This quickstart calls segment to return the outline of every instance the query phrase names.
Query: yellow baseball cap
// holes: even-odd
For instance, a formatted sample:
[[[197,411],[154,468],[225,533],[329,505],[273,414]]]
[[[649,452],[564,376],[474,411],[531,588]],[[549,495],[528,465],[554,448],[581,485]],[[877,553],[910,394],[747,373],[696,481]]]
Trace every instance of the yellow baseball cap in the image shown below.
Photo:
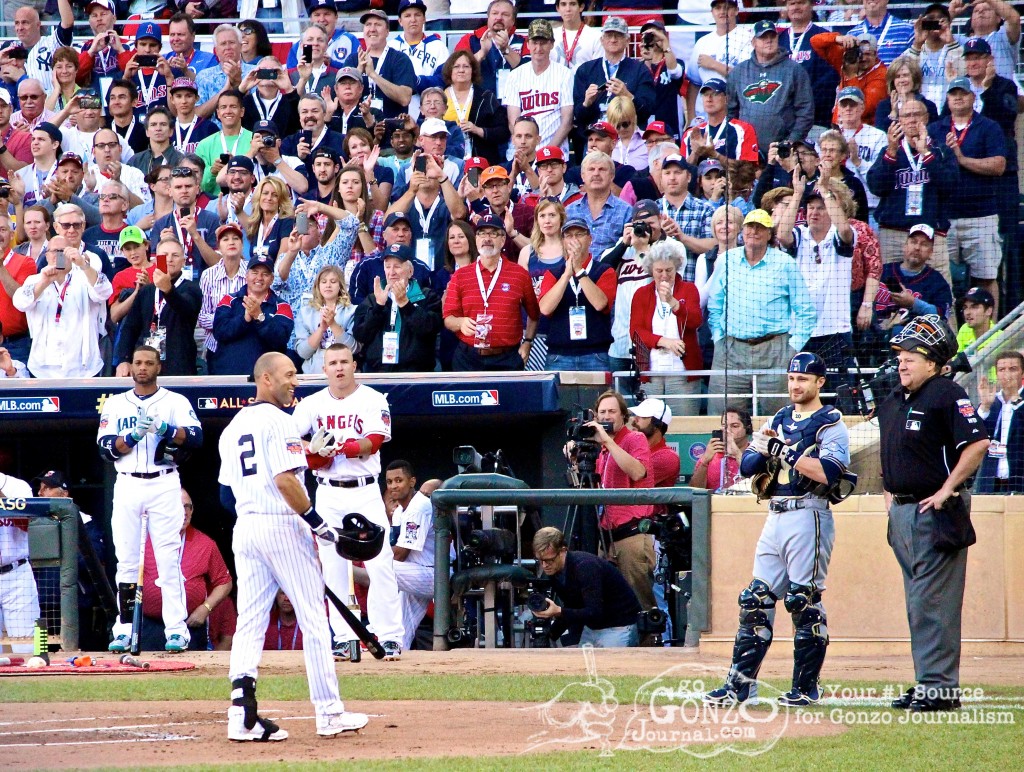
[[[773,228],[773,222],[769,213],[762,209],[754,209],[746,215],[743,221],[743,225],[752,224],[757,224],[769,229]]]

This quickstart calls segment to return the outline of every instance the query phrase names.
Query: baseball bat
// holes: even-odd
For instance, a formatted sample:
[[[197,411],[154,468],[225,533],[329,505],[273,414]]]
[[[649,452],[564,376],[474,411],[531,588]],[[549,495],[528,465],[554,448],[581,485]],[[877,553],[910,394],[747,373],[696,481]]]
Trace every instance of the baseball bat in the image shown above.
[[[144,510],[141,516],[138,573],[135,600],[135,605],[133,610],[132,629],[130,644],[130,651],[132,655],[138,656],[141,652],[141,635],[143,619],[142,606],[143,600],[144,567],[145,549],[148,526],[148,511]]]
[[[348,578],[350,591],[347,604],[350,611],[358,617],[359,606],[354,591],[354,568],[352,560],[348,560]],[[361,661],[361,648],[358,640],[349,640],[349,661],[353,663],[357,663]]]
[[[150,669],[150,663],[141,661],[134,656],[126,653],[121,656],[119,660],[120,664],[138,668],[146,670]]]
[[[23,657],[0,657],[0,666],[11,666],[24,665],[25,661]]]
[[[325,583],[325,591],[327,596],[350,627],[372,655],[377,659],[383,659],[385,655],[384,649],[375,635],[369,631],[330,588]]]

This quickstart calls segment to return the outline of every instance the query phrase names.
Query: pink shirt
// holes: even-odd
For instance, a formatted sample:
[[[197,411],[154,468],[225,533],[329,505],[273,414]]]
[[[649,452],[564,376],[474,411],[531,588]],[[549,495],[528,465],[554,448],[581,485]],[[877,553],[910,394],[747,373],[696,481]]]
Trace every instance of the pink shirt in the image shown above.
[[[597,470],[601,476],[601,488],[609,489],[654,488],[654,475],[652,471],[651,454],[647,439],[641,432],[631,430],[624,426],[614,437],[615,442],[631,456],[641,462],[647,470],[645,477],[638,481],[633,481],[628,476],[611,457],[607,449],[602,449],[597,461]],[[602,528],[609,529],[616,528],[633,520],[651,516],[653,512],[653,505],[606,505],[600,523]]]

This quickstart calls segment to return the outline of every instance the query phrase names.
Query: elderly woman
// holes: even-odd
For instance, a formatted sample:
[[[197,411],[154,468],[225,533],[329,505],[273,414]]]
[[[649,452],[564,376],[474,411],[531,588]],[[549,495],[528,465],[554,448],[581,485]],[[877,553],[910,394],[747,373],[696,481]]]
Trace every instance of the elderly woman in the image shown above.
[[[265,177],[255,187],[252,196],[254,212],[249,218],[241,211],[238,216],[241,223],[245,218],[244,226],[250,247],[249,260],[259,257],[269,257],[272,261],[276,261],[281,245],[294,228],[293,210],[290,190],[282,180],[276,177]]]
[[[928,110],[928,124],[938,119],[938,112],[935,104],[922,95],[923,76],[919,63],[911,58],[901,55],[889,65],[886,75],[886,84],[889,95],[878,103],[875,113],[874,126],[882,131],[886,131],[897,116],[901,105],[909,99],[915,99],[922,102]]]
[[[841,181],[852,195],[856,205],[855,217],[867,222],[869,214],[869,207],[867,195],[864,184],[854,171],[850,170],[846,163],[850,155],[848,142],[841,131],[829,130],[822,133],[818,140],[819,166],[819,173],[824,174],[828,172],[833,180]]]
[[[447,109],[443,117],[447,121],[455,121],[464,133],[466,141],[464,151],[466,157],[482,156],[492,164],[502,163],[505,159],[503,149],[511,137],[506,110],[492,91],[482,88],[479,62],[469,50],[457,50],[449,57],[442,70],[442,79],[446,85]]]
[[[637,124],[637,113],[632,98],[624,96],[617,96],[612,99],[607,110],[606,119],[617,130],[617,140],[612,150],[611,156],[615,162],[630,166],[639,171],[647,169],[649,164],[648,150],[641,131]]]
[[[699,295],[695,285],[682,279],[679,270],[685,259],[685,247],[673,240],[664,240],[653,245],[641,261],[652,282],[638,289],[633,296],[630,319],[630,336],[637,344],[637,357],[641,370],[653,373],[644,388],[648,396],[667,395],[673,397],[700,394],[700,377],[687,375],[687,371],[703,369],[703,359],[696,332],[703,320]],[[701,403],[694,399],[666,399],[675,415],[699,415]]]
[[[695,279],[694,283],[698,290],[702,310],[706,307],[711,278],[714,271],[717,258],[728,250],[737,246],[739,237],[742,231],[743,213],[737,206],[719,206],[712,216],[711,223],[712,235],[716,241],[716,246],[699,256],[695,268]],[[793,195],[790,188],[788,196]]]
[[[466,150],[466,137],[458,122],[454,120],[448,120],[444,117],[448,111],[448,100],[445,90],[439,87],[428,87],[420,95],[420,115],[416,123],[422,127],[422,122],[428,118],[436,118],[445,122],[449,132],[446,147],[446,155],[461,159],[467,157]]]
[[[355,344],[352,329],[355,308],[350,301],[342,270],[337,265],[327,265],[321,269],[317,275],[310,293],[304,293],[301,304],[295,309],[295,351],[302,360],[302,373],[317,374],[323,371],[324,350],[335,343],[344,343],[352,348]]]

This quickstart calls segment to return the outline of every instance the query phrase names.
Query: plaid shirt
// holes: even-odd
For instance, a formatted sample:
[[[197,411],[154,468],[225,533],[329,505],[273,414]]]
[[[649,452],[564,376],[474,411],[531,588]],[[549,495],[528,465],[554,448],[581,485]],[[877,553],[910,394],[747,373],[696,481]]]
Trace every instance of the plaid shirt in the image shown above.
[[[712,238],[711,218],[716,209],[708,202],[688,194],[679,207],[673,207],[666,198],[658,199],[657,203],[663,214],[672,218],[678,225],[683,233],[692,238]],[[682,272],[683,281],[695,282],[695,269],[698,255],[687,249],[686,262]]]
[[[625,225],[630,222],[632,207],[615,195],[609,195],[597,219],[592,218],[587,194],[568,206],[566,212],[566,220],[580,218],[586,222],[592,235],[591,254],[598,257],[618,242],[622,235]]]

